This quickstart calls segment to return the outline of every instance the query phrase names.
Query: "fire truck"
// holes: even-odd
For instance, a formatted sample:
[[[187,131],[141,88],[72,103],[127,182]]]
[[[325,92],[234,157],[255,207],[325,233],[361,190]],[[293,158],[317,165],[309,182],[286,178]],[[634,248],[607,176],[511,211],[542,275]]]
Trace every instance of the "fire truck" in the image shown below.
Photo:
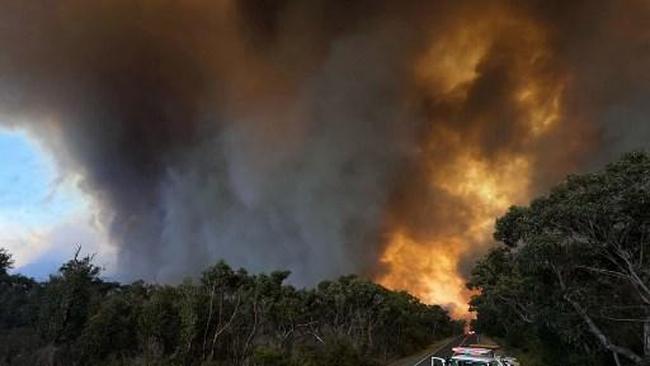
[[[505,357],[496,355],[495,352],[499,347],[490,345],[472,345],[468,347],[457,347],[452,349],[454,355],[448,359],[437,357],[431,357],[431,366],[520,366],[516,359],[511,357]]]

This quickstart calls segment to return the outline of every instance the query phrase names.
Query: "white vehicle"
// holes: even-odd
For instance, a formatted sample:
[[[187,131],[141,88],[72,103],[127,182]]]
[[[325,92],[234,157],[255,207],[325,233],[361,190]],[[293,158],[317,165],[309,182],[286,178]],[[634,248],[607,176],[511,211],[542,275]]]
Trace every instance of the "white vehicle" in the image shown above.
[[[473,346],[469,347],[457,347],[452,349],[454,355],[448,359],[437,357],[431,357],[431,366],[520,366],[516,359],[508,357],[503,357],[495,355],[495,349],[499,347],[483,346]]]

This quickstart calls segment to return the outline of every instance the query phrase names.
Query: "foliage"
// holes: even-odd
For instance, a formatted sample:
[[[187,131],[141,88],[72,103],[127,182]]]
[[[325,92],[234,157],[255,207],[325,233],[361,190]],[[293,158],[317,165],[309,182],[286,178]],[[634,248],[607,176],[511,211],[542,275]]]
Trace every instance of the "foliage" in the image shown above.
[[[11,256],[6,249],[2,248],[0,248],[0,276],[5,277],[7,276],[8,272],[13,266],[14,261],[13,260]]]
[[[548,364],[583,365],[615,364],[646,365],[650,360],[650,157],[643,153],[632,153],[600,172],[569,177],[548,195],[535,200],[528,207],[514,207],[496,222],[495,238],[506,245],[492,251],[477,264],[468,287],[481,291],[470,303],[478,313],[475,327],[524,346],[540,343]]]
[[[354,276],[346,276],[334,281],[326,281],[311,289],[297,289],[286,283],[290,272],[279,271],[268,274],[252,274],[242,269],[234,270],[222,261],[207,269],[196,281],[188,280],[176,286],[147,284],[141,281],[125,284],[106,282],[101,277],[101,269],[93,264],[92,256],[80,257],[79,252],[46,281],[40,283],[19,275],[10,275],[11,255],[0,249],[0,283],[2,291],[0,295],[0,365],[250,365],[285,366],[378,365],[462,330],[440,306],[423,304],[407,293],[391,291],[367,280]]]

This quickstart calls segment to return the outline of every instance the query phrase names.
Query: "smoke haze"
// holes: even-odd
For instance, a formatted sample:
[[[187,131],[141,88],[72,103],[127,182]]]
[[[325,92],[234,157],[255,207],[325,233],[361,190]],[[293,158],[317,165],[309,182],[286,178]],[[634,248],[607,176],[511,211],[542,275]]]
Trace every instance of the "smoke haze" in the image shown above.
[[[511,204],[524,202],[574,170],[585,170],[612,159],[625,150],[647,147],[650,78],[650,4],[646,1],[425,2],[421,1],[243,1],[21,0],[0,3],[0,124],[26,129],[51,151],[64,173],[81,175],[82,188],[101,208],[101,218],[118,250],[118,271],[124,279],[139,278],[173,281],[196,273],[219,258],[255,271],[288,268],[299,286],[350,272],[371,276],[390,287],[408,289],[427,301],[460,305],[467,297],[461,282],[477,256],[489,249],[491,224]]]

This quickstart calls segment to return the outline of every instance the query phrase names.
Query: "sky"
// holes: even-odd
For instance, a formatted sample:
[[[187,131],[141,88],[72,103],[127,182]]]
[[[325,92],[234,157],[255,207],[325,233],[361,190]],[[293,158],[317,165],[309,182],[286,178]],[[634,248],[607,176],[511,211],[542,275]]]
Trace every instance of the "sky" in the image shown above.
[[[58,171],[52,157],[22,130],[0,129],[0,200],[0,247],[6,248],[14,256],[15,264],[14,270],[28,276],[42,279],[54,272],[66,260],[72,256],[77,247],[81,245],[83,254],[96,254],[98,264],[109,270],[111,265],[111,249],[101,227],[95,222],[95,212],[92,202],[77,186],[75,177],[63,176]]]

